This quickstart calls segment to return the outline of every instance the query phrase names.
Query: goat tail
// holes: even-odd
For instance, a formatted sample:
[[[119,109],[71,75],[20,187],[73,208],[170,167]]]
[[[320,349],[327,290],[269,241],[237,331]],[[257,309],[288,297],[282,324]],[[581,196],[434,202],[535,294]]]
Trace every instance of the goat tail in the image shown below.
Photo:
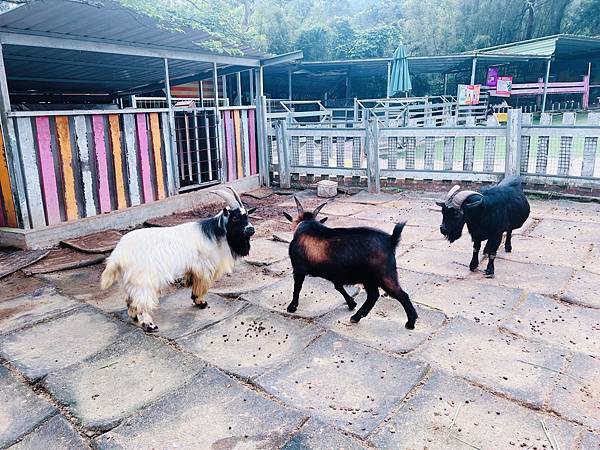
[[[397,247],[400,241],[402,231],[406,224],[406,222],[399,222],[399,223],[395,225],[391,238],[392,245],[394,249]]]
[[[120,267],[117,263],[110,259],[109,259],[106,267],[101,276],[100,286],[102,290],[108,289],[110,287],[116,282],[119,275],[121,271]]]

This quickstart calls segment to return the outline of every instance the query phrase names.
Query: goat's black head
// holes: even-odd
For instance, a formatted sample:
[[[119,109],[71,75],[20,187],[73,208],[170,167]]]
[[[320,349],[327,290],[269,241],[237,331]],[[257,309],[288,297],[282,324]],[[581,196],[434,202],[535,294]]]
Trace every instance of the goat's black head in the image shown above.
[[[457,240],[461,237],[467,218],[466,214],[482,205],[483,199],[482,195],[474,191],[463,191],[459,192],[460,187],[456,185],[447,193],[443,199],[436,201],[437,205],[442,207],[443,220],[440,226],[440,231],[451,243]]]
[[[234,254],[241,256],[248,256],[250,249],[250,238],[256,232],[249,220],[249,215],[254,212],[257,208],[246,209],[237,193],[232,188],[228,187],[231,192],[223,191],[215,191],[216,194],[227,200],[231,206],[223,208],[219,219],[220,225],[225,232],[228,244]]]
[[[298,217],[294,218],[286,212],[283,213],[287,220],[292,223],[292,230],[294,231],[301,222],[305,221],[316,220],[317,216],[320,211],[328,202],[322,204],[317,207],[311,212],[305,211],[302,205],[298,199],[294,195],[294,199],[297,207],[297,216]],[[319,220],[320,223],[325,223],[328,217],[324,217]]]

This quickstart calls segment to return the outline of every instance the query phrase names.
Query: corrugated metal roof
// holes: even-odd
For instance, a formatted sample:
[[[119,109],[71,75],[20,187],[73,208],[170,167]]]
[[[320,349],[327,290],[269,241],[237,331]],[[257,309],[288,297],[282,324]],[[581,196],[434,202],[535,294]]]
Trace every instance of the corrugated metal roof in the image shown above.
[[[594,37],[578,36],[562,34],[543,37],[485,48],[478,50],[478,52],[482,52],[495,54],[512,55],[528,54],[559,58],[564,58],[578,56],[583,56],[592,53],[600,52],[600,37]]]
[[[158,49],[168,51],[183,51],[208,56],[205,61],[187,61],[183,59],[169,59],[170,79],[175,80],[192,76],[207,77],[211,74],[212,66],[210,55],[219,55],[200,47],[197,43],[214,38],[206,33],[196,30],[187,30],[177,33],[162,29],[155,20],[135,13],[111,0],[102,1],[103,7],[65,0],[42,0],[0,14],[0,32],[38,39],[49,37],[104,44],[116,44],[133,48]],[[142,86],[150,85],[158,89],[164,78],[164,64],[161,58],[115,54],[38,46],[10,45],[4,43],[3,48],[6,70],[10,91],[40,90],[48,92],[111,93],[128,92]],[[244,70],[245,59],[255,65],[260,59],[271,56],[248,47],[242,47],[244,57],[235,59],[235,64],[218,64],[222,68]]]

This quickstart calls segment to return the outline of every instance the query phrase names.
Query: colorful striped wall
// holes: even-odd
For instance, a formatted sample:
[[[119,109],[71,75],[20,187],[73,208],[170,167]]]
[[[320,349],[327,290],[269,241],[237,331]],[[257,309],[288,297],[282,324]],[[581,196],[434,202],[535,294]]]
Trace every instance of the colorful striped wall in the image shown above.
[[[226,181],[231,181],[258,173],[256,130],[256,111],[252,108],[234,108],[229,108],[221,109],[222,120],[221,124],[222,134],[222,141],[224,157],[226,169],[225,171]]]
[[[165,150],[169,141],[167,113],[141,112],[132,114],[91,113],[78,115],[54,115],[10,118],[8,134],[13,144],[12,166],[16,174],[12,179],[9,175],[9,166],[3,144],[0,161],[1,203],[0,226],[36,228],[100,214],[154,201],[175,193],[171,155]],[[16,209],[13,198],[19,201]]]

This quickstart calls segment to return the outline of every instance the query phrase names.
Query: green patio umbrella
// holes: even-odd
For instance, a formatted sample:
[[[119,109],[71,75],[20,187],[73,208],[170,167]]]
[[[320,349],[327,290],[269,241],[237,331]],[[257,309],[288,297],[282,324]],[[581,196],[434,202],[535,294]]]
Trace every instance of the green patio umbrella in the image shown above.
[[[391,70],[388,82],[388,96],[392,97],[396,94],[410,91],[412,88],[408,66],[408,62],[403,44],[401,43],[396,50],[394,54]]]

